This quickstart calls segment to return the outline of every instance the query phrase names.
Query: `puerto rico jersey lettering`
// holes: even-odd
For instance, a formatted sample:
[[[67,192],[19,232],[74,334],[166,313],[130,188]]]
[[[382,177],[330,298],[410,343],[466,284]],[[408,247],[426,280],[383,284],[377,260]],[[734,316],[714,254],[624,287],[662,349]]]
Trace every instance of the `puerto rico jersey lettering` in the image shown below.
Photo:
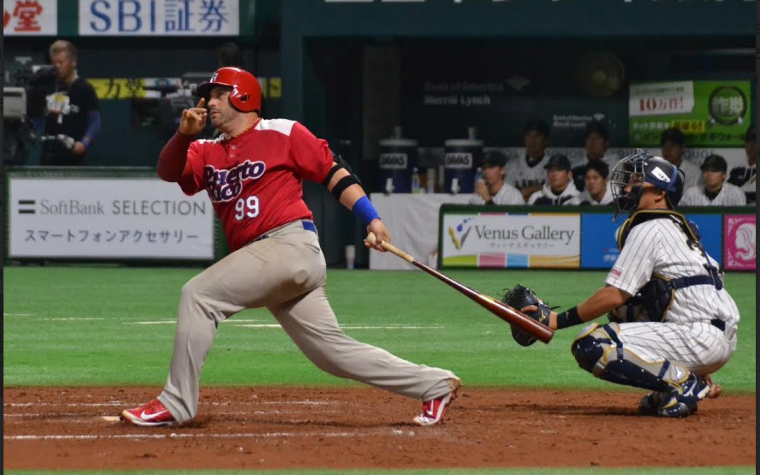
[[[265,120],[261,119],[253,128],[230,140],[223,136],[214,140],[197,140],[191,144],[187,154],[187,163],[193,173],[179,182],[184,193],[191,195],[206,190],[223,225],[230,251],[234,252],[268,231],[298,219],[312,219],[313,215],[302,199],[302,184],[304,180],[322,183],[335,161],[326,141],[317,138],[300,123],[282,119]]]

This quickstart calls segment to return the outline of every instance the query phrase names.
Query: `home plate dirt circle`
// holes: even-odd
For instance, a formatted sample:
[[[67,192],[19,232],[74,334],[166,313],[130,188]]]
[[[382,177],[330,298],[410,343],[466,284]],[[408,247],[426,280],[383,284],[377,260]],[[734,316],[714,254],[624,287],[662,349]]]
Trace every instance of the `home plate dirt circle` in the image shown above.
[[[370,388],[298,388],[294,387],[202,388],[199,414],[195,421],[183,427],[140,428],[117,421],[122,409],[135,407],[157,396],[160,388],[4,388],[4,470],[53,470],[251,469],[508,467],[754,466],[756,462],[756,395],[724,395],[718,399],[704,401],[695,415],[678,421],[637,415],[636,408],[642,392],[577,392],[463,388],[442,426],[418,427],[410,421],[422,407],[419,402]]]

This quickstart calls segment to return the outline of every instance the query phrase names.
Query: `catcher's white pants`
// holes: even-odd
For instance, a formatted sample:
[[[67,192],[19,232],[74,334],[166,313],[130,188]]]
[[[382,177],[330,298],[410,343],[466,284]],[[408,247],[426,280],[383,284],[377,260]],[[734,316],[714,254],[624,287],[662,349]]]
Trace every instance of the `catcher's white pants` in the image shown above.
[[[618,337],[625,348],[649,363],[659,363],[666,359],[701,376],[711,374],[724,366],[735,350],[737,343],[736,327],[728,327],[723,331],[708,322],[686,324],[647,322],[640,323],[620,323]]]

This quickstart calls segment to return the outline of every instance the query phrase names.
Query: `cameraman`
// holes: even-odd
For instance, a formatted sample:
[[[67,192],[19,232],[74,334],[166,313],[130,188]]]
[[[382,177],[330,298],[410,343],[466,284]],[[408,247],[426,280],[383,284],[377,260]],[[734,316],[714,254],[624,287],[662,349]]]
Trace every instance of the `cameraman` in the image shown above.
[[[64,40],[57,40],[50,46],[49,53],[56,76],[54,92],[46,96],[46,111],[44,132],[48,139],[44,142],[41,165],[50,166],[69,166],[82,165],[87,151],[92,144],[98,133],[101,121],[97,96],[93,87],[84,79],[78,76],[76,70],[78,53],[73,44]],[[52,141],[50,137],[58,137]]]

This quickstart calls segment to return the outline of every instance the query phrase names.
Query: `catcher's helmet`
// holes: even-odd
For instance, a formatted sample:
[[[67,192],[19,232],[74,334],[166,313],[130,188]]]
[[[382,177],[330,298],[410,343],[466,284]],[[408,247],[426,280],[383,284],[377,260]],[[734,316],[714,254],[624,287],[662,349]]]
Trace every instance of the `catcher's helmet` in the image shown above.
[[[260,112],[261,106],[261,87],[258,81],[251,73],[236,67],[224,67],[217,70],[213,75],[209,81],[199,85],[196,91],[196,95],[203,97],[207,97],[214,86],[226,86],[232,88],[229,99],[233,107],[242,112]]]
[[[624,158],[617,163],[612,172],[610,180],[614,200],[617,206],[616,219],[622,215],[631,213],[637,209],[643,189],[643,183],[649,183],[664,191],[670,208],[674,209],[682,197],[684,184],[684,176],[683,171],[663,158],[647,154],[644,150],[638,149],[635,153]]]

